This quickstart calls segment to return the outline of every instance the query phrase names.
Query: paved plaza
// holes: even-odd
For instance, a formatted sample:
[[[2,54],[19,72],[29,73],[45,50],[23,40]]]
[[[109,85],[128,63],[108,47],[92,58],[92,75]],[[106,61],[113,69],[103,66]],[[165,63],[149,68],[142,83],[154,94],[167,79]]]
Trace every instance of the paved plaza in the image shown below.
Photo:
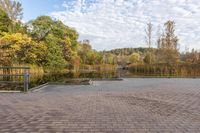
[[[75,133],[200,133],[200,79],[153,79],[132,78],[121,81],[95,81],[90,85],[80,86],[48,85],[37,91],[25,93],[0,93],[0,133],[21,132],[27,133],[31,132],[40,133],[50,132],[54,133],[58,132]]]

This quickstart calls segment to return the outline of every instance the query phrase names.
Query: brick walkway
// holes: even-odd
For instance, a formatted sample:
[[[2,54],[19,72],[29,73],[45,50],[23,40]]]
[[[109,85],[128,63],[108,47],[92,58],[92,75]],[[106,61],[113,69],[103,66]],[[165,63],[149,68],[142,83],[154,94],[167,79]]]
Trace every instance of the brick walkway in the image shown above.
[[[173,133],[175,132],[180,133],[184,132],[193,133],[200,133],[200,79],[124,79],[124,81],[109,81],[95,82],[90,86],[48,86],[36,92],[30,92],[27,94],[20,93],[6,94],[0,94],[0,133],[11,132],[38,132],[53,132],[94,133],[143,133]]]

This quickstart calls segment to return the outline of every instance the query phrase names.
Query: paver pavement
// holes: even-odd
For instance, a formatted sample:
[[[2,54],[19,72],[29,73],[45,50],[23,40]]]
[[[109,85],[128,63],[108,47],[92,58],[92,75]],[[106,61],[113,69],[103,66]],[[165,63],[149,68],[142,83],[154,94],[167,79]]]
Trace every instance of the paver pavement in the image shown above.
[[[122,81],[99,81],[93,82],[93,85],[87,86],[68,86],[58,85],[60,86],[51,85],[47,86],[42,89],[35,92],[30,92],[26,94],[20,93],[0,94],[0,133],[21,132],[27,133],[30,132],[40,133],[51,132],[92,133],[163,133],[200,133],[200,79],[138,79],[125,79]]]

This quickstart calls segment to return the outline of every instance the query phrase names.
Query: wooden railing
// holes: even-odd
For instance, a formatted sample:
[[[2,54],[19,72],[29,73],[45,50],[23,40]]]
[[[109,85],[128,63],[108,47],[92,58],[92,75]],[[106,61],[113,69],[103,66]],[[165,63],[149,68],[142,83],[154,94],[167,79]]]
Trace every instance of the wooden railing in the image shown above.
[[[0,66],[0,77],[2,77],[1,80],[2,78],[2,82],[8,82],[13,80],[13,79],[15,80],[20,78],[14,78],[17,77],[22,77],[23,79],[23,85],[24,87],[23,91],[26,91],[24,92],[28,91],[29,87],[29,75],[30,77],[29,71],[30,67],[21,67],[5,66]],[[15,82],[19,82],[21,81],[17,81]]]

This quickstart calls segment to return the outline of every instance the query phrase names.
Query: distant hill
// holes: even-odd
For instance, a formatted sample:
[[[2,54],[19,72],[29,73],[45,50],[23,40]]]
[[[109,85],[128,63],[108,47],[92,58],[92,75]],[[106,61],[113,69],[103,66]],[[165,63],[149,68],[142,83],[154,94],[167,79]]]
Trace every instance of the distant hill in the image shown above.
[[[128,56],[132,54],[133,53],[138,53],[138,52],[142,54],[143,54],[149,50],[149,48],[144,48],[141,47],[137,48],[120,48],[107,51],[102,51],[105,53],[110,53],[116,55],[127,55]],[[150,49],[154,49],[156,48],[152,48]]]

